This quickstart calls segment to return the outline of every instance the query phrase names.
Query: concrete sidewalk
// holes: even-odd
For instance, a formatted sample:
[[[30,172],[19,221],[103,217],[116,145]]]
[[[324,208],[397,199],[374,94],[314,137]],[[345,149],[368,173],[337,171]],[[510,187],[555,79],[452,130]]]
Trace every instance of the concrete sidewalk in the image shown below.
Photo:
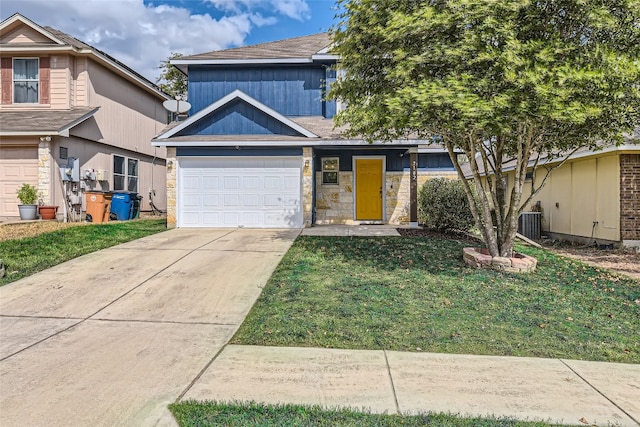
[[[182,399],[233,401],[252,401],[272,403],[316,404],[329,407],[350,407],[378,413],[412,414],[431,411],[457,413],[461,415],[511,417],[523,420],[541,420],[569,424],[640,426],[640,365],[550,359],[352,350],[247,346],[227,346]]]

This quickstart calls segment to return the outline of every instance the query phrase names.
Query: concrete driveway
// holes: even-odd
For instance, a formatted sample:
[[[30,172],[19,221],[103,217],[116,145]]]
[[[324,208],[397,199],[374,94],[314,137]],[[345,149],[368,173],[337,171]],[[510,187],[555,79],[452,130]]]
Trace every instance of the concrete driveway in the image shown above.
[[[232,336],[256,300],[269,277],[300,231],[296,230],[202,229],[175,229],[84,256],[0,288],[0,425],[57,426],[176,425],[166,407],[187,392]]]

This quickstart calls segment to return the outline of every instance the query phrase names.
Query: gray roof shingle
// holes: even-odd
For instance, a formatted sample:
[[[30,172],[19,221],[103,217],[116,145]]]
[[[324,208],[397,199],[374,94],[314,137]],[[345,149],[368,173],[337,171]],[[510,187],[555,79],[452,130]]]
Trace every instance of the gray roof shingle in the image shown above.
[[[329,46],[331,42],[328,33],[320,33],[312,35],[292,38],[248,46],[210,52],[181,57],[176,59],[183,60],[224,60],[269,59],[300,58],[308,58]]]
[[[57,132],[76,124],[78,124],[95,113],[99,109],[94,107],[86,107],[67,110],[46,110],[0,111],[0,135],[5,135],[18,134],[22,132],[44,133]]]

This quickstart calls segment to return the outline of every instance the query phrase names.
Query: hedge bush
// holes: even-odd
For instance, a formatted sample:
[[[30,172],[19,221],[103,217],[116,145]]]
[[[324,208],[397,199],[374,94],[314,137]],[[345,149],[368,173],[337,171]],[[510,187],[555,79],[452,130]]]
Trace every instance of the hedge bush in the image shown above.
[[[418,221],[427,227],[443,231],[446,230],[456,230],[467,231],[474,225],[474,221],[464,189],[461,181],[442,178],[434,178],[429,180],[421,187],[418,197]]]

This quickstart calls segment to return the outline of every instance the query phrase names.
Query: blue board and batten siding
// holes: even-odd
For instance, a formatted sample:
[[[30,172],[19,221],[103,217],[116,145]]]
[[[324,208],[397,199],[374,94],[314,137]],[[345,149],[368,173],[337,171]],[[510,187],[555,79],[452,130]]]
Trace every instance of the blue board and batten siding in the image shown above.
[[[290,136],[301,136],[301,134],[246,102],[242,100],[236,100],[211,113],[207,116],[176,134],[176,136],[195,135],[265,135],[272,134]]]
[[[223,68],[191,65],[189,69],[189,77],[188,94],[192,109],[191,114],[194,114],[235,90],[239,90],[243,92],[285,116],[323,116],[329,118],[335,114],[335,101],[324,101],[327,80],[335,80],[335,73],[322,66],[280,66],[245,68],[227,67]]]
[[[352,171],[353,165],[353,156],[385,156],[386,161],[385,168],[388,172],[402,171],[409,170],[410,167],[409,156],[405,148],[401,149],[384,149],[386,148],[353,150],[326,149],[317,147],[315,151],[315,161],[314,166],[316,170],[321,170],[321,158],[336,157],[339,159],[339,170],[343,172],[348,172]],[[455,169],[447,153],[422,153],[418,155],[418,169],[423,171],[428,170],[454,171]]]

